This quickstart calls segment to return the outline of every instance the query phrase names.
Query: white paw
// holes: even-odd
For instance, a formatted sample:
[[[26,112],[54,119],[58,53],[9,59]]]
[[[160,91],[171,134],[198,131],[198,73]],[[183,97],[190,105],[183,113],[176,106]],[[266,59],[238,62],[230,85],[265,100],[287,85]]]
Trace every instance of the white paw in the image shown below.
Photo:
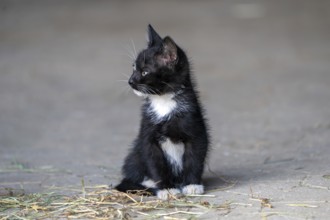
[[[170,198],[172,197],[170,196],[174,196],[181,193],[181,191],[180,190],[175,188],[170,188],[172,189],[165,189],[157,191],[157,197],[162,200],[166,200]]]
[[[196,195],[203,194],[204,192],[204,187],[203,185],[191,184],[190,185],[186,185],[186,186],[182,188],[182,193],[186,195],[194,195],[198,194]]]

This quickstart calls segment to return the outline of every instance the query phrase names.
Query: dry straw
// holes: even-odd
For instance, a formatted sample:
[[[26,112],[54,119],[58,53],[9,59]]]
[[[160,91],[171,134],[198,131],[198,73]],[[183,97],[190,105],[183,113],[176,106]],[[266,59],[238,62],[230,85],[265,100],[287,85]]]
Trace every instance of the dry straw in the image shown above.
[[[231,209],[228,203],[218,205],[210,203],[204,199],[214,196],[212,195],[202,195],[194,197],[172,197],[166,201],[162,201],[152,196],[144,196],[145,193],[136,192],[133,194],[124,193],[113,190],[104,185],[90,187],[86,187],[82,181],[82,187],[80,194],[75,196],[59,195],[54,193],[26,194],[21,194],[9,193],[4,196],[0,196],[0,220],[13,219],[54,219],[58,218],[79,219],[131,219],[133,218],[150,219],[158,218],[163,219],[193,219],[207,213],[212,210],[222,211],[226,213]]]

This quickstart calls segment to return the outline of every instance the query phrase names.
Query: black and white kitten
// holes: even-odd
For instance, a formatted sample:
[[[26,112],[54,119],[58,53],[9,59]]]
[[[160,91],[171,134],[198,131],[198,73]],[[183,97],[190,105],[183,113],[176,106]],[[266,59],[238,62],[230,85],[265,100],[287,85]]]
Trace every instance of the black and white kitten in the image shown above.
[[[133,72],[129,80],[129,84],[137,95],[143,97],[145,101],[142,110],[142,119],[138,136],[131,151],[125,161],[123,168],[124,179],[115,189],[125,192],[132,190],[146,190],[162,199],[167,199],[171,195],[182,193],[186,195],[195,194],[202,194],[204,190],[201,179],[209,144],[206,124],[190,74],[190,66],[186,55],[182,49],[168,36],[163,39],[157,34],[150,24],[148,30],[148,47],[139,53],[133,66]]]

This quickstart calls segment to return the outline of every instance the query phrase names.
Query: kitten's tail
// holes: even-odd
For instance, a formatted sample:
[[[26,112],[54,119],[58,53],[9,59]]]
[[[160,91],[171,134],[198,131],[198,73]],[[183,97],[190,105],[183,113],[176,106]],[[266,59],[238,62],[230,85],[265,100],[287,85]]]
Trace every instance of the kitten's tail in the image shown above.
[[[127,193],[137,193],[146,195],[151,194],[151,195],[155,195],[155,189],[147,188],[140,184],[136,183],[131,180],[125,178],[125,179],[121,180],[123,181],[115,187],[116,190]]]

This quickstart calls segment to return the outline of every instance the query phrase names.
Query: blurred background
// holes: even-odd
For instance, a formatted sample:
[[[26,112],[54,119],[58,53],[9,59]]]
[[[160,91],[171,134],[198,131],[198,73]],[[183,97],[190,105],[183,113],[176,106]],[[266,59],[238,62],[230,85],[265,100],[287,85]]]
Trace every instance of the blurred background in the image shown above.
[[[191,59],[202,102],[206,110],[212,134],[212,150],[208,163],[213,171],[242,182],[247,181],[279,181],[293,178],[299,170],[320,174],[328,169],[329,162],[330,126],[330,0],[279,0],[259,1],[233,0],[211,1],[126,1],[42,0],[38,1],[0,0],[0,187],[22,188],[28,192],[33,192],[55,185],[79,185],[83,176],[89,184],[115,184],[121,179],[120,171],[123,160],[139,128],[141,99],[132,93],[126,82],[132,71],[132,53],[146,47],[146,29],[150,22],[162,37],[169,35],[186,51]],[[207,170],[205,174],[209,187],[221,185]]]

